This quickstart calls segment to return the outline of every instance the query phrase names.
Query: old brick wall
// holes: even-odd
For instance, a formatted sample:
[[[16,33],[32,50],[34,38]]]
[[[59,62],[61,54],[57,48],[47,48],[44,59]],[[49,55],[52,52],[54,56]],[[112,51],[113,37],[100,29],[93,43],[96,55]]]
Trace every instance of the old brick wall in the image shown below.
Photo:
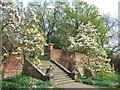
[[[74,64],[75,65],[77,63],[79,63],[79,67],[81,71],[82,71],[81,67],[82,69],[82,63],[80,63],[84,60],[81,58],[85,55],[84,54],[75,52],[75,53],[66,52],[62,50],[58,49],[56,49],[52,46],[54,45],[49,44],[48,47],[49,52],[49,56],[50,58],[48,59],[52,59],[55,60],[61,64],[69,70],[71,70]]]
[[[1,69],[3,73],[2,75],[2,78],[5,78],[14,76],[14,75],[22,73],[22,70],[24,62],[24,57],[23,53],[18,53],[20,54],[11,54],[9,57],[5,58],[4,62],[5,61],[0,67],[0,71]]]

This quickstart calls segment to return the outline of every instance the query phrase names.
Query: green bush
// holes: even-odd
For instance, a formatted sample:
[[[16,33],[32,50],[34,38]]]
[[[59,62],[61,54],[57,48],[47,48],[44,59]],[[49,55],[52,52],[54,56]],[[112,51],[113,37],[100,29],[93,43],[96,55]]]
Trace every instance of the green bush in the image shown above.
[[[2,85],[3,83],[2,87],[5,88],[11,87],[16,88],[47,88],[52,85],[51,84],[49,81],[47,81],[45,82],[34,78],[22,75],[20,75],[18,76],[4,79],[3,78]]]
[[[111,73],[112,74],[101,76],[103,75],[99,75],[91,78],[94,80],[96,80],[100,81],[113,83],[114,82],[118,82],[118,80],[119,74]]]
[[[82,83],[92,85],[94,85],[106,87],[111,87],[109,88],[114,87],[120,87],[120,85],[119,84],[115,84],[119,82],[119,79],[120,75],[115,73],[113,73],[111,74],[102,76],[100,75],[95,76],[87,78],[88,77],[84,77],[80,78],[82,77],[77,78],[77,80],[76,81],[81,83],[82,80]]]
[[[113,84],[112,84],[108,82],[99,81],[95,81],[95,85],[100,86],[109,87],[113,87]]]
[[[51,90],[64,90],[61,88],[56,87]]]
[[[18,84],[13,82],[6,81],[2,81],[2,89],[5,89],[10,88],[8,90],[11,88],[12,89],[13,88],[17,88],[15,89],[22,87]]]
[[[39,58],[41,61],[45,61],[49,59],[48,57],[48,53],[43,54],[45,55],[40,55]]]
[[[87,79],[83,79],[82,81],[84,84],[93,85],[96,83],[91,79],[89,78]]]
[[[114,87],[120,88],[120,84],[115,84]]]
[[[82,83],[82,79],[76,79],[76,82]]]
[[[4,71],[2,70],[0,70],[0,76],[4,75]]]

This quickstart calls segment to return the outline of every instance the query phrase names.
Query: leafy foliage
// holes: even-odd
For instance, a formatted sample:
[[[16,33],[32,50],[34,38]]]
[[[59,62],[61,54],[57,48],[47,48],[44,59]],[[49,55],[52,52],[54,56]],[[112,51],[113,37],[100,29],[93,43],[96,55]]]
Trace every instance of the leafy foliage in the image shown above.
[[[97,42],[96,41],[96,31],[98,30],[94,29],[94,25],[93,27],[90,22],[87,24],[85,26],[83,22],[81,25],[80,24],[78,30],[76,30],[77,34],[76,33],[75,37],[70,37],[72,36],[68,37],[69,39],[68,40],[70,43],[70,47],[69,45],[68,50],[73,52],[78,51],[79,52],[83,52],[87,54],[88,52],[88,55],[91,51],[91,56],[94,51],[95,53],[94,49],[95,51],[98,46]]]
[[[23,32],[24,35],[25,36],[20,38],[23,40],[24,47],[25,45],[24,49],[27,53],[27,51],[30,52],[30,56],[36,57],[34,56],[36,55],[37,56],[41,55],[42,51],[44,50],[44,46],[45,40],[44,38],[39,31],[35,28],[32,28],[25,30],[24,34]]]
[[[108,43],[108,39],[105,33],[106,31],[106,29],[103,23],[104,19],[104,18],[101,14],[100,16],[99,10],[95,5],[91,5],[86,2],[77,0],[79,1],[72,0],[71,5],[64,6],[64,5],[65,3],[63,3],[61,4],[65,7],[61,9],[63,9],[63,10],[62,14],[61,12],[58,13],[61,13],[61,18],[59,25],[53,33],[51,37],[51,42],[53,42],[54,43],[56,47],[64,49],[64,47],[69,46],[69,42],[66,41],[67,37],[71,36],[75,36],[79,27],[80,27],[82,23],[87,24],[89,21],[93,26],[94,24],[95,29],[97,29],[96,38],[98,43],[103,47],[103,45]]]
[[[84,77],[81,78],[80,76],[76,81],[80,83],[81,83],[81,82],[85,84],[93,85],[105,87],[111,88],[114,87],[118,87],[119,85],[119,80],[118,82],[119,78],[118,79],[119,75],[120,74],[111,74],[107,75],[109,74],[103,75],[99,74],[98,76],[88,77],[90,78]]]
[[[108,57],[105,50],[104,50],[103,46],[108,43],[108,38],[106,34],[107,29],[104,25],[104,23],[103,23],[105,19],[100,13],[98,8],[94,5],[90,5],[86,2],[82,1],[78,1],[78,2],[74,0],[70,3],[68,1],[64,2],[60,2],[56,0],[55,1],[54,3],[46,2],[48,1],[43,2],[39,2],[29,3],[28,7],[35,13],[38,20],[37,23],[37,28],[43,28],[41,29],[45,32],[45,36],[48,44],[50,42],[54,43],[55,47],[72,52],[78,51],[79,52],[85,53],[86,55],[84,58],[84,60],[85,67],[90,68],[90,69],[95,71],[96,72],[110,72],[111,70],[111,68],[109,62],[110,60],[106,58]],[[85,63],[88,59],[89,62],[90,57],[96,57],[98,58],[94,59],[95,63],[90,66],[89,65]],[[51,8],[50,5],[51,5],[55,6]]]
[[[2,83],[2,87],[3,89],[6,88],[4,89],[9,88],[7,89],[12,88],[16,89],[23,88],[47,88],[52,85],[51,84],[51,83],[47,81],[45,82],[34,78],[22,75],[20,75],[18,76],[9,78],[3,79]]]
[[[94,85],[96,83],[91,79],[89,78],[81,81],[85,84],[91,85]]]
[[[77,29],[77,34],[73,37],[70,36],[68,40],[70,42],[70,46],[66,49],[68,49],[68,51],[72,52],[79,51],[77,52],[82,52],[86,54],[87,55],[83,56],[83,61],[84,59],[83,63],[85,68],[95,71],[96,73],[100,73],[99,72],[104,74],[105,73],[111,72],[111,67],[109,63],[109,61],[111,60],[107,59],[107,55],[105,50],[98,44],[96,36],[97,35],[96,31],[97,33],[97,29],[93,29],[96,28],[92,25],[91,24],[89,21],[88,24],[85,25],[84,23],[80,25],[79,26],[78,31]],[[94,63],[90,64],[89,63],[90,61],[94,61]],[[91,59],[92,58],[94,59]]]
[[[0,5],[2,9],[2,16],[0,16],[1,20],[2,18],[2,24],[1,22],[2,28],[2,46],[3,51],[6,51],[2,54],[5,56],[8,56],[13,51],[24,50],[25,52],[29,51],[30,52],[30,56],[34,56],[34,55],[38,56],[39,55],[43,52],[44,48],[45,41],[44,34],[44,33],[39,30],[42,28],[37,29],[36,25],[37,20],[36,15],[33,11],[28,8],[24,7],[23,6],[22,8],[23,4],[18,2],[18,5],[16,4],[11,0],[12,1],[0,1]],[[7,46],[6,44],[7,42]]]

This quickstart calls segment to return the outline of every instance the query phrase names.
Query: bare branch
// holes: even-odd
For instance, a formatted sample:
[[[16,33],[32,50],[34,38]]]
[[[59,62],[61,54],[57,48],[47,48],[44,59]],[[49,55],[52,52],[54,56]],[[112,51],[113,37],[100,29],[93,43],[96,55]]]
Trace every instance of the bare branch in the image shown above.
[[[8,54],[9,54],[9,53],[6,48],[2,45],[3,50]]]

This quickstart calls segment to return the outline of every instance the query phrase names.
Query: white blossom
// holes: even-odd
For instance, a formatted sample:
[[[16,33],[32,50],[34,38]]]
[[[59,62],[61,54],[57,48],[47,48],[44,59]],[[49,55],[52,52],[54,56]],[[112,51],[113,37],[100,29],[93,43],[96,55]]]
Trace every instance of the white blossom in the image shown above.
[[[94,60],[94,64],[90,66],[87,66],[85,63],[85,67],[87,67],[87,68],[92,70],[93,69],[95,70],[93,71],[100,72],[110,72],[111,70],[112,69],[107,69],[108,67],[111,68],[110,67],[109,63],[105,63],[110,61],[110,59],[107,59],[107,55],[105,50],[100,46],[99,45],[97,42],[96,37],[96,33],[97,29],[93,29],[96,28],[89,22],[88,24],[84,25],[83,23],[80,25],[78,30],[76,31],[78,32],[75,37],[71,37],[71,35],[68,40],[69,40],[70,44],[70,47],[69,45],[68,50],[73,52],[75,51],[82,50],[87,51],[86,53],[88,56],[82,59],[86,60],[84,61],[88,60],[89,57],[94,56],[97,58]]]

